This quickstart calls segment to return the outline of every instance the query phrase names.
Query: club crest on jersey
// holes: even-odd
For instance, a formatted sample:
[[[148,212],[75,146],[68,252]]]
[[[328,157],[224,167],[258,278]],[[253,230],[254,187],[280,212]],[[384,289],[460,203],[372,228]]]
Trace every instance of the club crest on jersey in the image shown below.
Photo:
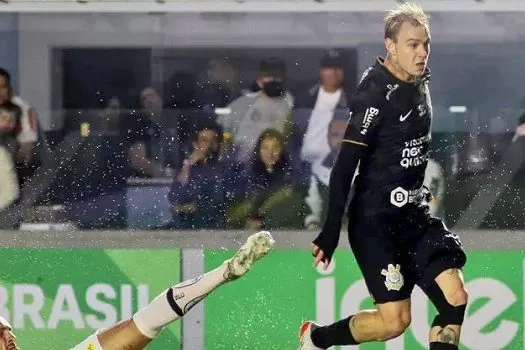
[[[399,291],[404,284],[404,278],[400,271],[401,268],[399,264],[394,265],[389,263],[387,269],[382,269],[381,274],[386,277],[384,283],[388,291],[392,290]]]
[[[379,111],[377,108],[373,107],[369,107],[366,111],[363,120],[361,131],[360,133],[363,135],[366,135],[374,117],[378,116]]]
[[[387,86],[388,92],[386,94],[386,100],[389,101],[390,101],[391,96],[393,92],[394,92],[399,88],[399,84],[391,85],[393,84],[388,84]]]

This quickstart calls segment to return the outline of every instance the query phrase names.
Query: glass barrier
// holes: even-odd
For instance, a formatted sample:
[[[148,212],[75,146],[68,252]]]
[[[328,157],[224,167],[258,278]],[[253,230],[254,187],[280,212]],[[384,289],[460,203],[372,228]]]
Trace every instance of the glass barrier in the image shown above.
[[[52,15],[21,15],[19,71],[14,76],[21,92],[15,91],[24,116],[21,126],[26,136],[37,131],[37,142],[29,159],[16,158],[20,197],[16,203],[4,207],[5,226],[53,224],[82,229],[229,229],[265,227],[271,229],[318,229],[325,218],[329,174],[348,119],[348,103],[366,67],[384,50],[380,41],[368,42],[367,25],[358,33],[356,23],[349,24],[364,40],[336,47],[291,43],[292,35],[266,41],[251,32],[253,46],[227,42],[233,37],[198,43],[198,37],[211,39],[223,19],[201,18],[193,43],[170,44],[171,34],[163,30],[166,21],[144,22],[122,15],[91,17],[98,26],[119,37],[119,43],[101,38],[99,32],[79,31],[76,19],[89,26],[87,18],[75,16],[63,31],[44,20]],[[525,69],[519,44],[511,42],[450,43],[438,40],[431,48],[431,86],[434,115],[431,149],[425,182],[435,196],[430,209],[450,226],[472,229],[523,229],[524,187],[522,129],[517,129],[523,106],[522,82]],[[43,57],[49,64],[37,64],[31,57]],[[19,146],[33,142],[18,135]],[[319,87],[332,92],[319,95]],[[239,26],[243,20],[232,19]]]

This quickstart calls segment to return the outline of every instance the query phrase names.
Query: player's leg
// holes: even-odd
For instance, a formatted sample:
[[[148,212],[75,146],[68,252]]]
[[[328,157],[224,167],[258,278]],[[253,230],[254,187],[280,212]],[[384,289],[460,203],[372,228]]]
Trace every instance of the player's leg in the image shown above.
[[[344,319],[327,326],[320,326],[310,321],[304,322],[300,330],[301,344],[300,350],[307,350],[326,349],[336,345],[355,345],[372,341],[386,341],[400,336],[410,324],[411,318],[410,299],[405,300],[376,304],[376,310],[363,310]]]
[[[249,271],[253,263],[268,254],[274,242],[270,234],[263,231],[250,236],[247,241],[234,256],[215,269],[197,278],[180,283],[168,289],[158,296],[148,305],[136,313],[131,320],[127,320],[118,324],[91,337],[72,350],[137,350],[142,349],[154,339],[162,330],[167,325],[183,317],[190,309],[214,290],[225,283],[238,279]]]
[[[394,236],[390,222],[384,222],[378,217],[364,219],[364,224],[354,221],[349,228],[349,237],[352,249],[368,288],[376,304],[376,310],[364,310],[328,326],[321,327],[310,321],[303,323],[300,330],[301,349],[325,349],[335,345],[352,345],[372,341],[385,341],[396,337],[403,333],[411,322],[410,302],[409,298],[414,286],[414,278],[407,266],[403,265],[397,252]]]
[[[434,320],[430,332],[429,337],[430,349],[435,350],[458,349],[459,342],[461,333],[461,329],[468,300],[468,295],[465,287],[461,270],[457,268],[452,268],[444,271],[437,276],[435,280],[434,288],[430,287],[429,297],[436,307],[439,313]]]
[[[426,236],[417,253],[419,266],[427,266],[423,275],[422,288],[435,306],[438,312],[432,324],[429,336],[430,350],[457,350],[460,339],[461,329],[468,300],[468,296],[462,272],[462,268],[466,261],[466,256],[456,235],[448,231],[444,224],[439,219],[431,218],[426,231]]]

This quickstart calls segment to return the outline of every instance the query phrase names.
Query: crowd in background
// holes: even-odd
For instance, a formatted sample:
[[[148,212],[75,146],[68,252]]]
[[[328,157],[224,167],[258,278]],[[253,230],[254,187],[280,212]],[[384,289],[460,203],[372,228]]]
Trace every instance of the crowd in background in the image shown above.
[[[104,109],[97,114],[96,120],[85,121],[74,115],[66,115],[65,130],[77,136],[81,145],[76,151],[83,157],[69,157],[68,171],[58,171],[48,192],[28,204],[66,205],[69,209],[62,214],[78,228],[128,228],[126,207],[141,205],[126,200],[126,191],[132,179],[150,179],[150,184],[162,178],[170,189],[161,194],[169,203],[170,218],[152,229],[239,229],[244,228],[319,229],[326,215],[330,173],[343,137],[349,115],[348,100],[353,91],[346,91],[343,84],[345,78],[343,58],[338,50],[329,50],[320,62],[319,81],[294,94],[287,90],[285,62],[275,57],[262,60],[258,70],[258,76],[248,89],[242,89],[235,77],[235,69],[225,60],[210,61],[208,74],[209,80],[195,104],[199,106],[190,113],[163,97],[153,85],[140,90],[140,109],[128,109],[117,95],[109,98]],[[11,87],[9,72],[0,69],[0,212],[10,216],[13,206],[20,206],[24,187],[42,164],[42,149],[50,146],[39,131],[38,119],[29,103],[16,96]],[[430,157],[425,182],[435,197],[430,209],[433,215],[443,216],[443,202],[446,186],[442,164]],[[4,224],[4,228],[16,228],[22,222],[28,220],[23,211],[19,218]],[[521,118],[513,142],[525,134],[525,118]]]

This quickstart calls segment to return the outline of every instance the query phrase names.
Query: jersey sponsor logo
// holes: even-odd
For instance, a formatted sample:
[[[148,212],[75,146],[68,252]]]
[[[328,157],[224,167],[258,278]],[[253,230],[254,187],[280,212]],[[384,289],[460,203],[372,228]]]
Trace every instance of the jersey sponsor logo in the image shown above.
[[[402,187],[398,187],[390,192],[390,200],[391,204],[399,208],[404,206],[409,203],[420,203],[424,201],[427,193],[424,188],[420,188],[413,190],[406,190]]]
[[[401,267],[398,263],[394,266],[393,264],[388,264],[387,269],[382,269],[381,274],[386,277],[384,283],[388,291],[392,290],[399,291],[404,284],[404,278],[400,271]]]
[[[411,115],[412,111],[411,109],[407,114],[403,115],[402,113],[399,119],[402,123],[403,122]]]
[[[393,84],[395,85],[389,84],[387,86],[388,91],[386,95],[386,100],[389,101],[390,101],[391,96],[393,92],[394,92],[399,88],[399,84]]]
[[[360,134],[365,135],[366,135],[374,117],[378,116],[379,110],[374,107],[370,107],[366,110],[363,122]]]
[[[179,300],[185,297],[185,293],[184,292],[180,292],[180,293],[173,294],[175,295],[173,296],[175,301]]]
[[[415,167],[425,165],[428,157],[427,147],[426,146],[430,140],[430,135],[425,135],[425,136],[410,140],[405,142],[405,146],[402,150],[400,165],[404,168],[407,169],[411,167]]]
[[[393,190],[392,191],[390,195],[390,203],[397,207],[400,208],[407,204],[409,195],[407,191],[401,187],[398,187]]]

